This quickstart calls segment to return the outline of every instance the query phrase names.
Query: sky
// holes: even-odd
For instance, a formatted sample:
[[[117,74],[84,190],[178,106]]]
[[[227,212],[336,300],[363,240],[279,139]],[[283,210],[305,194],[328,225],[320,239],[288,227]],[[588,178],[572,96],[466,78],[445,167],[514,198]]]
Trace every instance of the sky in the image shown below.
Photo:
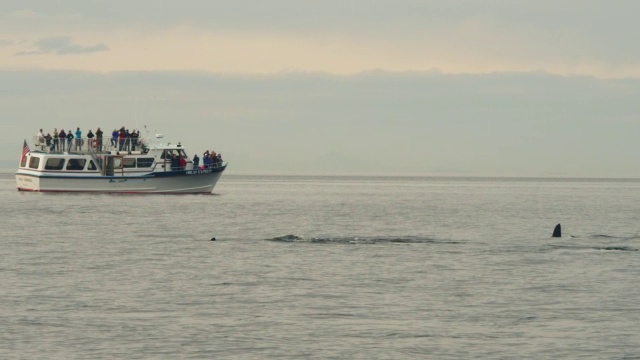
[[[131,127],[183,143],[191,153],[215,149],[229,161],[229,174],[321,174],[452,176],[640,177],[640,100],[640,21],[640,1],[418,0],[233,1],[199,0],[169,1],[4,0],[0,4],[0,109],[2,136],[0,140],[0,167],[15,168],[23,139],[31,139],[39,129]]]

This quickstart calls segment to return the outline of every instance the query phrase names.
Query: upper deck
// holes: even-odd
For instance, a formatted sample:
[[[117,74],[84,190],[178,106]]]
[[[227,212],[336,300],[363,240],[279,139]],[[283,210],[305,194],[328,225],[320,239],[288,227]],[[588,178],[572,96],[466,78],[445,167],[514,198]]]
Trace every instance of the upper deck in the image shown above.
[[[85,137],[79,138],[69,138],[63,139],[53,138],[49,140],[34,135],[32,142],[35,151],[46,153],[65,153],[88,154],[105,153],[126,152],[146,152],[151,146],[156,148],[159,144],[152,142],[145,138],[127,138],[123,139],[101,138],[89,138]],[[166,144],[167,148],[172,146],[170,144]]]
[[[124,139],[120,140],[89,138],[58,139],[58,141],[43,141],[36,136],[32,140],[35,145],[34,150],[22,159],[19,167],[22,171],[44,173],[86,175],[98,173],[111,176],[140,175],[161,172],[201,169],[200,164],[194,164],[180,143],[176,144],[160,142],[158,138],[151,142],[146,139]],[[224,162],[220,158],[218,162],[207,164],[207,168],[216,169],[224,166]],[[176,161],[181,162],[178,166]]]

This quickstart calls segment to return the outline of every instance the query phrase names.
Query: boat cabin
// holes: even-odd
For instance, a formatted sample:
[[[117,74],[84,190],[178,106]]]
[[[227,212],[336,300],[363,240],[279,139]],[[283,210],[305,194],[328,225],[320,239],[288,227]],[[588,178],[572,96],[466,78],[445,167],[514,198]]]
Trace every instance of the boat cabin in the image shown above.
[[[20,168],[31,171],[75,175],[129,176],[142,175],[151,173],[181,170],[194,170],[193,164],[185,150],[179,143],[175,145],[167,144],[154,144],[146,145],[146,142],[141,141],[137,151],[127,150],[122,151],[116,148],[106,148],[98,152],[95,146],[90,146],[73,151],[57,151],[36,146],[36,150],[29,153],[21,159]],[[172,158],[185,159],[186,166],[180,167],[172,166]]]

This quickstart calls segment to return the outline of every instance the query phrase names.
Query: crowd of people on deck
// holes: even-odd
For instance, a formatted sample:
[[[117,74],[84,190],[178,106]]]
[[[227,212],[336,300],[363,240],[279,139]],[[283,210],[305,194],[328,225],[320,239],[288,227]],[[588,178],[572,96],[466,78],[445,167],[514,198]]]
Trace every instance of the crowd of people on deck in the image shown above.
[[[59,131],[55,127],[53,133],[47,132],[46,136],[41,128],[37,135],[37,145],[42,146],[43,150],[47,149],[52,152],[70,152],[73,150],[78,151],[82,151],[85,144],[85,140],[81,129],[78,126],[75,131],[70,129],[65,132],[64,128]],[[140,130],[134,130],[131,131],[123,126],[119,129],[114,129],[111,135],[111,148],[120,151],[135,151],[141,149]],[[103,141],[103,132],[99,126],[96,131],[89,130],[86,135],[86,140],[88,140],[88,147],[99,152],[108,147]]]
[[[114,129],[112,133],[111,141],[111,145],[118,148],[119,151],[135,151],[140,149],[140,134],[139,130],[130,131],[123,126],[119,129]]]
[[[222,157],[220,153],[216,153],[215,151],[211,150],[212,151],[206,150],[203,154],[202,160],[203,164],[202,167],[205,168],[211,167],[215,167],[222,163]],[[197,155],[195,155],[194,158],[194,166],[195,168],[196,159]]]
[[[212,150],[207,150],[203,153],[202,160],[202,164],[200,164],[200,158],[196,153],[192,159],[193,165],[193,169],[203,169],[216,167],[222,164],[223,160],[221,154],[216,152]],[[175,154],[173,154],[171,160],[171,168],[174,170],[185,169],[187,164],[186,158]]]
[[[71,151],[75,144],[75,149],[78,150],[82,148],[83,141],[82,136],[82,132],[78,126],[75,132],[70,129],[65,132],[64,128],[59,131],[55,127],[52,134],[48,132],[45,136],[42,129],[40,129],[37,135],[37,144],[50,151],[60,152],[67,151]],[[99,127],[96,133],[102,136],[102,132]],[[90,130],[89,134],[93,137],[94,135]]]

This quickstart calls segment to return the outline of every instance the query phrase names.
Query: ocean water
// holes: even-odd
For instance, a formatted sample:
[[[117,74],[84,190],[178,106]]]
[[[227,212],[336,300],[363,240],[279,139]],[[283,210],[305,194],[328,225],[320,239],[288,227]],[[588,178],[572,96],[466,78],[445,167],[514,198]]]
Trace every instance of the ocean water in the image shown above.
[[[338,177],[223,176],[212,196],[104,195],[19,193],[11,174],[0,175],[1,236],[0,257],[0,357],[10,359],[214,359],[464,359],[468,358],[531,359],[640,359],[640,180]],[[555,224],[562,223],[563,237],[550,237]]]

